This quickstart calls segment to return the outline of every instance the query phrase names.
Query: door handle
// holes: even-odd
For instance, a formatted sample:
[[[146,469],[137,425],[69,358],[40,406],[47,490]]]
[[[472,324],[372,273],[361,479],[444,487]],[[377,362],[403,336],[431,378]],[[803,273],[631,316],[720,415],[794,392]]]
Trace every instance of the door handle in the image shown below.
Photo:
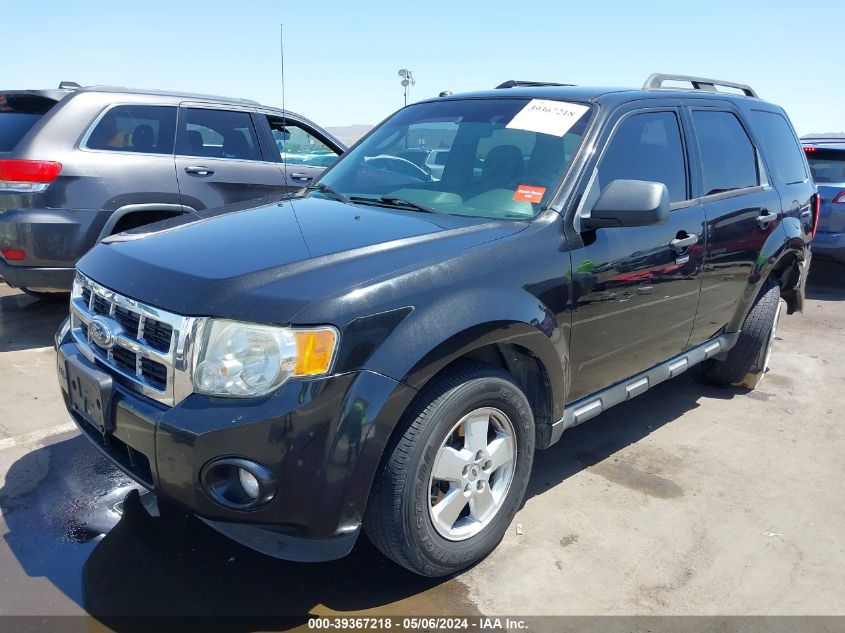
[[[313,180],[313,176],[303,173],[295,172],[289,174],[290,178],[298,181],[307,182]]]
[[[766,209],[762,209],[760,215],[756,219],[759,225],[762,227],[770,223],[779,219],[779,215],[772,213]]]
[[[679,253],[690,247],[695,245],[699,239],[697,234],[687,234],[685,231],[678,234],[686,235],[686,237],[678,237],[670,241],[669,246],[674,250]]]
[[[184,169],[186,173],[199,175],[204,176],[212,175],[214,172],[213,170],[207,167],[203,166],[188,166]]]

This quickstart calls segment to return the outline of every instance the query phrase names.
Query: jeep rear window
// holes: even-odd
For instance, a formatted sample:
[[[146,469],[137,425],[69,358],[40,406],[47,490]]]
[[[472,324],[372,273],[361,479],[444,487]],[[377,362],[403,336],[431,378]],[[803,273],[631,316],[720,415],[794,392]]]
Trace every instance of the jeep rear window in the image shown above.
[[[801,148],[791,126],[785,117],[777,113],[758,110],[754,110],[753,114],[754,122],[761,133],[759,137],[761,145],[766,152],[767,160],[781,178],[785,184],[792,184],[801,182],[807,179],[806,169],[801,156]]]
[[[556,186],[578,149],[591,116],[591,106],[569,102],[522,99],[470,99],[437,101],[412,105],[398,112],[342,158],[320,181],[357,203],[406,208],[411,211],[427,210],[439,213],[497,219],[531,219],[548,203]],[[409,160],[408,155],[433,153],[430,160]],[[311,195],[330,195],[315,190]]]
[[[23,94],[0,94],[0,152],[11,152],[21,140],[40,119],[50,109],[57,103],[55,100],[35,95]]]
[[[91,149],[152,154],[173,154],[176,123],[176,106],[130,105],[118,105],[108,110],[97,123],[87,140],[86,146]]]

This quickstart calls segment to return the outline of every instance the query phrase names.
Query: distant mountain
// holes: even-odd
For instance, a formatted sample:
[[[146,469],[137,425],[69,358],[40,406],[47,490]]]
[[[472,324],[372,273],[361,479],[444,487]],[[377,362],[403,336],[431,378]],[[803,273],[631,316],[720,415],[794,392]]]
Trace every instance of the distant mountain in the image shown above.
[[[326,127],[325,129],[348,146],[350,146],[372,129],[373,125],[363,124],[331,127]]]

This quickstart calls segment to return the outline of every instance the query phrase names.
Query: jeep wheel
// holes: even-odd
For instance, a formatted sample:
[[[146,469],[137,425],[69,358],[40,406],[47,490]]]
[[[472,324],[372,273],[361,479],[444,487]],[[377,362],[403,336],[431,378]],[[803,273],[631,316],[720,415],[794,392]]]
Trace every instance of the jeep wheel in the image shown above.
[[[501,540],[522,501],[530,475],[534,449],[534,422],[528,400],[507,373],[485,365],[471,363],[438,377],[424,390],[396,433],[394,442],[389,446],[375,479],[364,522],[369,539],[386,555],[399,564],[419,574],[432,577],[448,575],[467,567],[489,554]]]
[[[711,360],[704,366],[704,375],[711,383],[722,386],[728,386],[739,382],[749,373],[762,374],[767,369],[776,334],[781,308],[779,284],[769,278],[764,284],[751,310],[744,321],[737,343],[729,352],[725,360]]]

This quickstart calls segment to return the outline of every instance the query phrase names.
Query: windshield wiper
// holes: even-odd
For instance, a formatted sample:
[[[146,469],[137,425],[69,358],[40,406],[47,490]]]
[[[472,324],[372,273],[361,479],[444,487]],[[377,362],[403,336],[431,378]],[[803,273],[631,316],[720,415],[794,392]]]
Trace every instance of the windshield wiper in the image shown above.
[[[392,196],[382,196],[378,198],[373,198],[361,196],[351,196],[350,201],[354,203],[373,204],[381,206],[385,206],[395,208],[407,208],[426,213],[438,214],[442,214],[443,212],[406,199]]]
[[[307,186],[306,190],[310,191],[314,190],[331,195],[341,202],[346,203],[351,202],[349,197],[326,184],[321,182],[320,182]]]

